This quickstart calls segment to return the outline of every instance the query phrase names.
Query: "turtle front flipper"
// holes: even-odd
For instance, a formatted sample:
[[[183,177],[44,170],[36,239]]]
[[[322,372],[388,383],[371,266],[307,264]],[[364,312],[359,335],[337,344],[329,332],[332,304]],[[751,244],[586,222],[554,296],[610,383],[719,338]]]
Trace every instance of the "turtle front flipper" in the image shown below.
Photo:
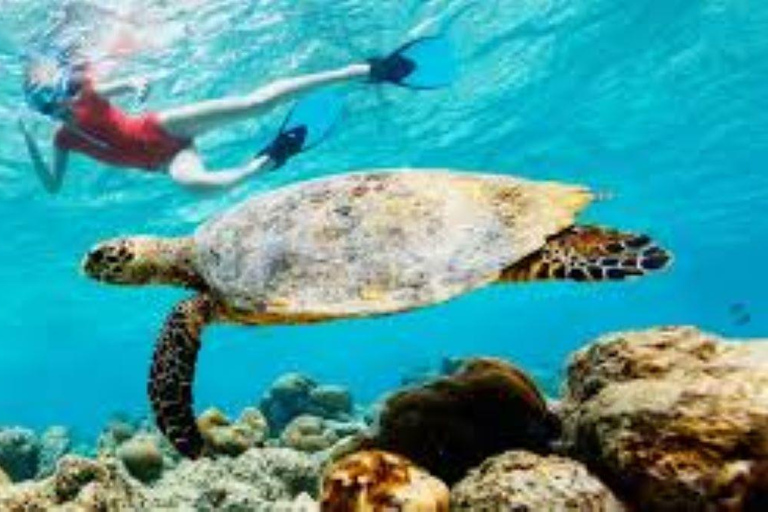
[[[161,431],[181,454],[190,458],[198,458],[203,452],[204,442],[196,423],[193,408],[192,389],[202,330],[216,318],[217,304],[210,296],[202,294],[178,304],[167,319],[159,338],[154,352],[148,389],[151,402],[157,424]]]
[[[573,226],[549,238],[543,248],[508,268],[502,274],[501,281],[567,280],[588,281],[622,280],[647,274],[667,267],[672,261],[671,254],[654,243],[649,236],[620,232],[615,230],[592,226]]]

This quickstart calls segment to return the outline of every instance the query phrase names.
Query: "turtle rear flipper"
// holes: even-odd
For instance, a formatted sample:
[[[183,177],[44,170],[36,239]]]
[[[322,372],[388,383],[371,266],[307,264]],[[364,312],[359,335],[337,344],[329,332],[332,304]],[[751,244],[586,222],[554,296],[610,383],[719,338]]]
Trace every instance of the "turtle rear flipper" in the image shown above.
[[[204,442],[194,417],[192,389],[202,330],[215,318],[216,304],[209,296],[203,294],[179,303],[168,317],[159,338],[154,352],[148,389],[158,428],[181,454],[189,458],[198,458],[204,451]]]
[[[648,236],[620,232],[615,230],[592,226],[573,226],[549,238],[543,248],[508,268],[503,272],[501,281],[563,280],[588,281],[621,280],[641,276],[667,267],[672,261],[671,253],[657,246]]]

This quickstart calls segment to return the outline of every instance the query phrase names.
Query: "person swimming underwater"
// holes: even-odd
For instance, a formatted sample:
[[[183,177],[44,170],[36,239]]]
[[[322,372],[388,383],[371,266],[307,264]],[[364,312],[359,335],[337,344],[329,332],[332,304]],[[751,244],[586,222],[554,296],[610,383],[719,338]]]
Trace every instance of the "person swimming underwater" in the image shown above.
[[[204,189],[230,187],[262,172],[281,167],[289,159],[305,149],[312,126],[298,125],[282,129],[273,142],[242,166],[215,171],[209,170],[195,147],[195,141],[198,137],[233,123],[253,118],[300,96],[330,85],[364,79],[372,83],[388,83],[415,89],[430,89],[448,85],[453,78],[449,44],[442,36],[416,39],[389,55],[333,70],[280,80],[259,88],[246,95],[209,100],[164,111],[130,115],[111,103],[110,99],[131,91],[144,98],[150,85],[145,80],[127,80],[98,84],[90,77],[86,66],[73,66],[64,59],[50,59],[34,62],[28,67],[24,87],[27,102],[34,110],[61,124],[54,136],[52,165],[47,164],[37,143],[23,122],[19,122],[34,169],[48,193],[57,193],[62,185],[70,152],[79,153],[113,166],[168,173],[173,180],[184,186]]]

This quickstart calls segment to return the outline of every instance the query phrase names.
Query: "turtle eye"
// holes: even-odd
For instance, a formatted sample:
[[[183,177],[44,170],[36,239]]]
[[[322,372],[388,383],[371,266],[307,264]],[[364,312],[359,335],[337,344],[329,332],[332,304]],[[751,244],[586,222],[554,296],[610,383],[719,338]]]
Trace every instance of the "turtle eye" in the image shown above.
[[[94,264],[103,262],[105,258],[105,251],[102,249],[104,248],[100,248],[96,250],[91,252],[88,258],[89,262],[94,263]]]
[[[97,280],[111,282],[119,279],[123,270],[123,265],[127,259],[126,255],[122,254],[119,246],[101,246],[88,253],[84,262],[83,267],[84,272],[89,276]]]
[[[82,265],[83,270],[88,276],[98,280],[102,280],[106,271],[107,258],[107,254],[104,248],[98,248],[88,253]]]

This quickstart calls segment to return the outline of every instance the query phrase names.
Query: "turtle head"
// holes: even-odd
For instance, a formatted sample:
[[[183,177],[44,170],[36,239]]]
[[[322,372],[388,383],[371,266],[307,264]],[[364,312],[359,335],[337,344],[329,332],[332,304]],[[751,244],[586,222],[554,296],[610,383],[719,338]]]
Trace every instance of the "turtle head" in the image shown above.
[[[202,281],[194,266],[193,240],[186,238],[161,238],[141,236],[115,239],[100,243],[89,251],[82,263],[82,271],[92,279],[110,284],[127,285],[168,284],[196,288],[201,286]]]

